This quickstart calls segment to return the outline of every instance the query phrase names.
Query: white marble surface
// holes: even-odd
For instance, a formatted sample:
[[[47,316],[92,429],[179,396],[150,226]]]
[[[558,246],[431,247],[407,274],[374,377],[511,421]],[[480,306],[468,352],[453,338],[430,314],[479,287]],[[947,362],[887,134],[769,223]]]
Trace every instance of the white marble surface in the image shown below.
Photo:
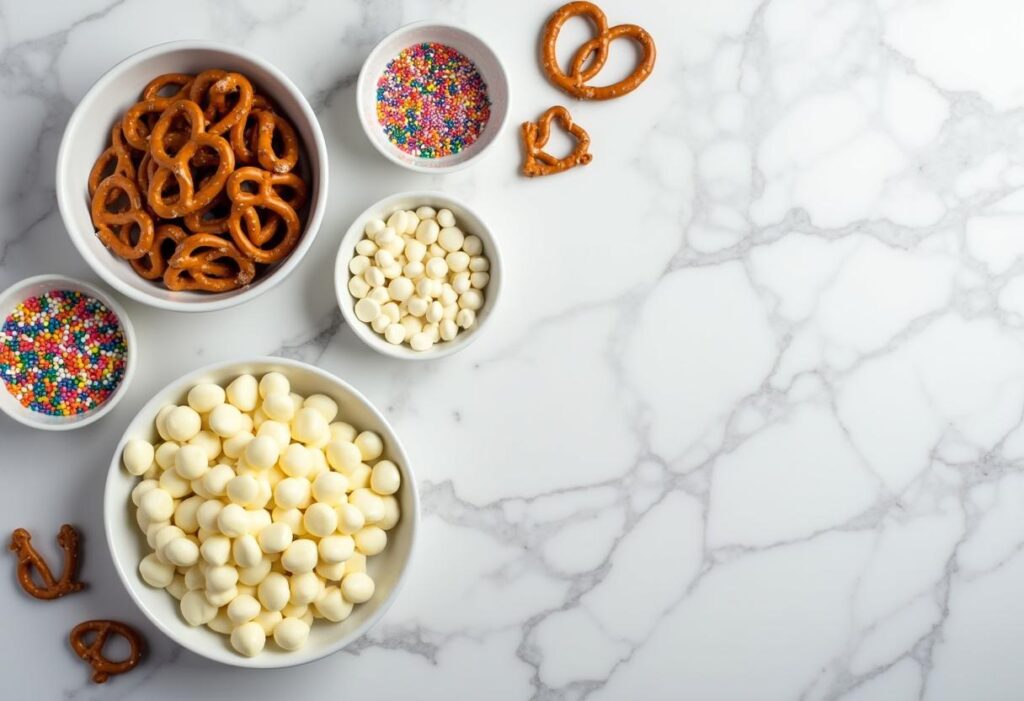
[[[9,575],[0,578],[4,617],[0,641],[4,698],[149,699],[304,696],[397,699],[1019,699],[1024,682],[1024,274],[1024,6],[1017,0],[602,0],[613,22],[638,22],[653,32],[660,52],[654,75],[637,93],[611,103],[568,104],[593,138],[594,162],[584,170],[532,182],[517,176],[518,144],[511,130],[480,167],[445,178],[411,175],[374,153],[355,121],[353,83],[364,55],[378,38],[404,22],[428,17],[462,22],[489,38],[507,63],[514,91],[513,125],[565,99],[541,78],[536,61],[537,31],[556,2],[175,2],[91,0],[61,4],[7,0],[0,10],[0,286],[42,271],[92,276],[67,240],[56,211],[52,172],[60,133],[76,101],[102,72],[128,53],[171,38],[212,37],[257,51],[287,72],[314,103],[330,146],[332,175],[329,214],[311,255],[284,285],[242,308],[205,316],[165,314],[128,303],[147,360],[125,402],[96,427],[54,437],[0,421],[3,530],[26,525],[46,541],[64,519],[85,528],[87,592],[54,604],[28,601]],[[145,622],[115,578],[100,528],[101,486],[114,441],[147,394],[192,367],[244,353],[301,357],[350,380],[388,413],[415,457],[426,512],[420,547],[407,588],[380,626],[347,651],[303,668],[263,673],[222,668],[177,648]],[[431,364],[401,364],[370,353],[339,321],[329,277],[336,245],[351,217],[382,195],[414,187],[437,187],[466,197],[492,218],[503,240],[508,276],[503,307],[482,340],[460,355]],[[79,619],[109,616],[125,618],[145,630],[153,648],[144,668],[98,689],[65,645],[66,630]]]

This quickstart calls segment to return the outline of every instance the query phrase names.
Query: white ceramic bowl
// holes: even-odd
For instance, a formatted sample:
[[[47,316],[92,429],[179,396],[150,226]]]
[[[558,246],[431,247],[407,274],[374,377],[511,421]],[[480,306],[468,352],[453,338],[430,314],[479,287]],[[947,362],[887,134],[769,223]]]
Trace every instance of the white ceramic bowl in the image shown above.
[[[428,191],[414,191],[400,193],[384,198],[369,207],[356,218],[342,239],[337,254],[334,276],[336,295],[340,309],[347,324],[364,343],[384,355],[407,360],[431,360],[453,354],[465,348],[477,338],[492,316],[500,295],[503,279],[502,259],[496,237],[480,215],[459,199],[443,193]],[[394,211],[415,209],[421,206],[430,206],[438,210],[448,208],[454,215],[458,226],[466,235],[473,234],[480,238],[490,265],[490,281],[483,291],[485,300],[483,306],[477,313],[475,324],[467,330],[461,330],[453,340],[436,343],[427,351],[415,351],[405,343],[395,346],[355,316],[354,306],[356,301],[347,287],[350,279],[349,262],[355,254],[355,246],[364,236],[365,223],[372,218],[387,219]]]
[[[108,472],[104,498],[104,519],[106,535],[115,568],[133,600],[154,625],[183,647],[212,660],[234,666],[254,668],[279,668],[307,663],[339,650],[362,635],[381,618],[397,596],[410,560],[419,520],[419,505],[414,477],[408,457],[389,423],[363,395],[339,378],[308,364],[282,358],[261,358],[247,361],[218,363],[192,372],[167,385],[148,402],[129,425],[117,446]],[[125,443],[132,438],[159,441],[153,423],[158,410],[169,403],[184,404],[189,388],[200,382],[228,383],[240,374],[249,373],[259,376],[273,370],[288,376],[294,390],[304,395],[323,393],[337,401],[340,408],[339,417],[360,429],[376,431],[384,440],[384,456],[394,461],[401,471],[402,484],[397,496],[401,510],[400,522],[388,532],[389,542],[384,552],[368,559],[368,571],[376,583],[375,595],[368,601],[355,607],[350,617],[339,623],[317,621],[312,627],[307,644],[301,649],[291,652],[282,651],[270,642],[260,654],[250,658],[240,655],[231,648],[228,638],[203,626],[194,628],[187,624],[179,612],[179,602],[166,591],[148,586],[138,574],[138,563],[149,552],[144,534],[139,531],[130,494],[139,479],[129,474],[122,466],[121,456]]]
[[[298,264],[311,246],[320,226],[325,209],[328,186],[328,156],[323,134],[311,107],[296,86],[277,68],[255,55],[233,47],[206,41],[181,41],[157,45],[130,56],[104,74],[82,98],[66,127],[57,158],[56,191],[63,222],[75,246],[95,272],[118,291],[139,302],[163,309],[196,312],[210,311],[235,306],[266,292],[284,279]],[[294,125],[301,141],[306,171],[311,179],[306,227],[298,244],[289,256],[252,284],[237,290],[218,294],[167,290],[160,283],[146,280],[137,275],[128,263],[116,257],[102,245],[91,222],[87,185],[88,175],[97,157],[108,145],[111,127],[138,98],[143,87],[154,77],[169,72],[197,72],[214,67],[242,72],[250,79],[260,92],[273,98]]]
[[[456,171],[466,167],[479,158],[496,141],[507,121],[510,103],[510,90],[506,71],[498,55],[482,38],[461,27],[427,21],[403,26],[380,41],[369,54],[359,74],[356,92],[359,119],[369,140],[388,159],[413,171],[438,174]],[[476,141],[458,153],[435,159],[421,158],[407,154],[391,143],[378,122],[376,111],[376,94],[378,78],[382,75],[388,63],[406,48],[423,42],[437,42],[452,47],[467,57],[474,63],[486,85],[491,103],[491,117]]]
[[[119,385],[102,404],[85,413],[67,417],[51,416],[33,411],[25,407],[9,393],[4,383],[0,380],[0,410],[15,420],[27,426],[45,430],[60,431],[81,428],[98,420],[112,410],[124,395],[135,371],[137,363],[137,342],[131,323],[124,309],[109,295],[90,284],[68,277],[57,275],[41,275],[22,280],[0,293],[0,326],[17,305],[29,298],[55,290],[68,290],[77,291],[97,299],[117,316],[125,339],[127,354],[124,374]]]

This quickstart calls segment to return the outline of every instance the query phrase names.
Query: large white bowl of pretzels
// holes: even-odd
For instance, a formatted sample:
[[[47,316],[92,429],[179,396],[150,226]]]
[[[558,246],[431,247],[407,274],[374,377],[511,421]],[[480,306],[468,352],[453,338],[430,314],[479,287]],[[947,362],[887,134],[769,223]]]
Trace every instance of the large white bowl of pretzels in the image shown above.
[[[327,147],[316,117],[298,88],[277,68],[247,51],[211,42],[185,41],[157,45],[127,58],[104,74],[80,101],[65,130],[57,158],[56,191],[63,222],[76,248],[99,276],[124,295],[153,307],[179,311],[210,311],[240,304],[270,289],[288,275],[312,245],[325,209],[328,181]]]

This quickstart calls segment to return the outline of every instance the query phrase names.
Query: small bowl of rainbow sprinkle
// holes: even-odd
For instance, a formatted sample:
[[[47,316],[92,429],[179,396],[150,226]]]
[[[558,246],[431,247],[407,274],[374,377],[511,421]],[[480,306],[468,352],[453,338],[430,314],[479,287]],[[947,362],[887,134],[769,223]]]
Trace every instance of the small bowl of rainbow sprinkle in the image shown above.
[[[477,159],[494,143],[507,121],[510,101],[507,75],[501,61],[491,47],[480,37],[460,27],[433,22],[419,22],[402,27],[386,37],[370,52],[360,72],[357,88],[357,108],[361,124],[371,142],[388,159],[413,171],[438,174],[462,169]]]
[[[108,295],[92,285],[60,275],[42,275],[21,280],[0,294],[0,410],[24,425],[45,430],[66,430],[82,427],[94,422],[109,412],[123,396],[136,366],[136,345],[134,333],[124,309]]]

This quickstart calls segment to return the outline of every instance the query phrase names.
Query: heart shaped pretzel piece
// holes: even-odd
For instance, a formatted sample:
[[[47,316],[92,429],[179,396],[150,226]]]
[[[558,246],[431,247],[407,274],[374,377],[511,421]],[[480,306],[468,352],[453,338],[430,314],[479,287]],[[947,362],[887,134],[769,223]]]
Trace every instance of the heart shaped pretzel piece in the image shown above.
[[[541,52],[542,68],[552,83],[565,92],[579,99],[598,100],[612,99],[627,94],[644,82],[653,70],[656,56],[656,48],[652,37],[647,31],[637,25],[625,24],[609,27],[604,12],[593,3],[580,0],[566,4],[553,14],[545,27]],[[641,61],[630,75],[612,85],[594,87],[586,84],[598,74],[606,62],[611,41],[623,37],[630,38],[638,44],[643,53]],[[597,34],[581,46],[573,56],[570,73],[566,74],[557,61],[556,50],[557,41],[562,27],[567,20],[577,16],[585,16],[590,20]]]
[[[593,158],[589,151],[590,137],[584,129],[574,122],[565,106],[553,106],[546,111],[536,123],[528,122],[523,123],[521,128],[525,151],[525,157],[522,170],[526,176],[542,176],[561,172],[570,168],[589,164]],[[543,150],[550,137],[551,121],[557,118],[566,130],[576,139],[576,145],[572,152],[560,159],[552,156]]]

